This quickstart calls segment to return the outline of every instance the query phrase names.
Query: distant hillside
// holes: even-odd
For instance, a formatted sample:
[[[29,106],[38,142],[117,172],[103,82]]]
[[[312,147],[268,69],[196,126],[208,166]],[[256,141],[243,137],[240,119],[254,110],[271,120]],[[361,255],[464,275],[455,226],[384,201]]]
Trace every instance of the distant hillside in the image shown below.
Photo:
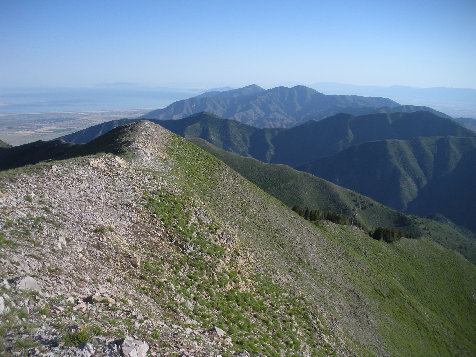
[[[294,167],[309,162],[314,159],[321,158],[335,154],[353,145],[370,141],[386,139],[404,139],[421,136],[476,136],[476,134],[450,119],[440,117],[430,112],[416,112],[414,113],[375,114],[359,116],[343,114],[317,121],[310,121],[302,125],[279,133],[277,137],[272,140],[274,147],[274,154],[270,162],[287,164]]]
[[[8,148],[12,146],[0,140],[0,148]]]
[[[454,120],[461,124],[463,126],[471,130],[476,132],[476,119],[470,118],[455,118]]]
[[[289,207],[296,205],[324,211],[333,211],[353,218],[368,230],[373,230],[379,227],[385,227],[399,229],[416,235],[429,237],[446,247],[460,252],[476,265],[476,235],[469,232],[463,232],[453,224],[447,221],[439,221],[403,214],[370,198],[351,190],[343,188],[323,179],[301,171],[296,170],[284,165],[266,164],[251,158],[247,158],[222,150],[202,139],[195,138],[189,140],[198,146],[212,154],[249,180],[268,193],[281,201]],[[454,199],[447,198],[444,202],[454,202]]]
[[[41,161],[60,158],[71,150],[75,145],[71,143],[68,143],[62,140],[54,140],[50,141],[40,141],[13,147],[0,149],[0,170],[4,170],[37,163]]]
[[[179,135],[185,138],[201,138],[225,150],[230,151],[243,156],[251,156],[264,157],[270,149],[271,145],[266,139],[274,137],[285,129],[259,129],[239,122],[234,120],[223,119],[215,115],[208,113],[199,113],[180,120],[158,120],[154,122]]]
[[[318,121],[313,120],[299,126],[287,129],[260,129],[234,121],[223,119],[208,113],[199,113],[186,118],[174,121],[151,120],[186,138],[195,137],[200,137],[223,149],[245,156],[249,156],[265,162],[284,163],[294,167],[308,163],[313,160],[332,155],[353,145],[365,142],[392,138],[405,139],[420,136],[476,136],[475,133],[463,127],[451,119],[443,118],[429,112],[417,112],[413,113],[375,114],[360,116],[354,116],[347,114],[341,114]],[[131,122],[131,119],[104,123],[89,128],[63,137],[67,142],[82,143],[92,140],[116,126]]]
[[[401,239],[393,243],[377,241],[358,228],[330,223],[311,224],[214,157],[191,143],[150,122],[143,121],[115,129],[87,144],[79,147],[87,156],[41,164],[2,172],[0,176],[0,224],[2,325],[0,331],[0,355],[126,355],[140,355],[134,345],[149,350],[150,355],[209,355],[324,356],[433,356],[474,355],[476,351],[476,312],[474,308],[476,289],[476,268],[462,256],[428,239]]]
[[[421,136],[447,136],[445,135],[476,137],[475,133],[467,129],[450,119],[442,118],[429,112],[417,112],[413,113],[375,114],[360,116],[341,114],[318,121],[310,121],[302,125],[287,129],[258,129],[205,113],[198,114],[178,121],[156,121],[161,125],[174,132],[186,138],[197,137],[204,139],[221,148],[241,155],[253,157],[263,162],[282,163],[295,167],[309,162],[315,159],[333,155],[353,145],[365,142],[391,138],[404,139]]]
[[[298,168],[368,196],[382,203],[400,210],[426,215],[433,213],[440,213],[457,223],[464,225],[476,232],[476,205],[476,192],[474,182],[476,182],[476,137],[463,138],[451,137],[428,137],[405,140],[390,140],[371,142],[353,146],[332,156],[314,161]]]
[[[129,119],[125,118],[125,119],[114,120],[98,124],[58,138],[69,142],[79,144],[88,142],[102,135],[119,126],[125,125],[134,122],[138,121],[138,119]]]
[[[143,118],[148,119],[172,120],[180,119],[196,113],[209,112],[224,118],[233,119],[243,123],[262,128],[269,127],[291,127],[312,119],[320,119],[340,113],[361,114],[374,113],[380,111],[391,111],[399,109],[399,104],[386,98],[351,96],[328,96],[304,86],[298,86],[291,88],[281,87],[265,90],[255,85],[223,92],[216,92],[199,96],[176,102],[163,109],[159,109],[144,115]],[[410,108],[400,110],[410,110]]]

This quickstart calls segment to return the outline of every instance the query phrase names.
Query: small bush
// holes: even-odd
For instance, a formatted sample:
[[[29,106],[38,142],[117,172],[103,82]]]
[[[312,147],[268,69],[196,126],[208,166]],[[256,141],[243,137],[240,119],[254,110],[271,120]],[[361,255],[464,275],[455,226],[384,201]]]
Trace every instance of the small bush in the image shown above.
[[[103,226],[97,226],[94,230],[95,233],[104,234],[106,233],[106,228]]]
[[[65,343],[66,346],[78,346],[83,343],[86,343],[90,341],[91,337],[102,334],[102,330],[96,326],[92,326],[88,328],[87,326],[80,327],[75,326],[73,327],[68,327],[64,329],[64,334],[60,340]]]
[[[66,346],[77,346],[83,343],[89,342],[90,336],[85,325],[84,327],[69,327],[64,329],[64,335],[62,336],[60,340],[65,343]]]

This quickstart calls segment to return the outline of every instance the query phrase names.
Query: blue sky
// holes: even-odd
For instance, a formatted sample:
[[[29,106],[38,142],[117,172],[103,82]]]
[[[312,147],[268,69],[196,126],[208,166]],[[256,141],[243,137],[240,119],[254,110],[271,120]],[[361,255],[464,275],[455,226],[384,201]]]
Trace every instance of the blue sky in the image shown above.
[[[130,83],[145,86],[182,87],[203,88],[225,86],[236,87],[252,83],[267,87],[299,83],[332,82],[371,85],[406,85],[424,87],[442,86],[476,88],[476,1],[337,1],[258,1],[234,0],[196,1],[176,0],[172,1],[32,0],[0,0],[0,87],[94,86],[115,83]]]

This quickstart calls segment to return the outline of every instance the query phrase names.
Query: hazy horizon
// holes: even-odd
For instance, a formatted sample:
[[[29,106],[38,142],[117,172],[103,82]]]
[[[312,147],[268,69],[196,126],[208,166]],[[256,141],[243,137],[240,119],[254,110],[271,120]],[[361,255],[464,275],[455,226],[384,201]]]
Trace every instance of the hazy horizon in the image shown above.
[[[362,83],[352,83],[340,81],[321,81],[318,80],[310,82],[305,82],[291,81],[271,83],[267,85],[261,84],[257,81],[253,81],[233,86],[226,83],[218,83],[206,85],[178,85],[180,84],[166,86],[158,84],[155,85],[136,82],[100,83],[96,83],[81,85],[40,85],[36,86],[32,85],[13,86],[8,86],[0,85],[0,92],[10,90],[14,91],[27,89],[25,90],[74,89],[105,89],[114,90],[129,89],[152,90],[183,90],[200,93],[217,89],[220,90],[229,90],[236,89],[252,85],[257,85],[264,89],[270,89],[282,86],[291,87],[303,85],[303,86],[312,87],[317,84],[363,87],[384,88],[389,88],[396,87],[418,89],[429,89],[442,88],[453,89],[476,90],[476,87],[456,87],[440,85],[430,86],[418,86],[401,83],[397,83],[385,85]]]
[[[24,1],[2,0],[0,6],[0,82],[3,87],[93,87],[104,84],[131,84],[146,87],[187,88],[240,87],[252,83],[268,88],[281,84],[310,84],[320,82],[348,83],[353,85],[476,88],[476,3],[470,0],[419,2],[344,1],[336,2],[312,1],[289,2],[283,1],[264,2],[242,1],[143,1],[136,3],[117,1]]]
[[[210,88],[173,88],[146,86],[129,83],[118,83],[110,85],[104,83],[93,87],[62,87],[22,88],[0,88],[0,114],[45,113],[112,110],[155,109],[164,107],[176,101],[189,98],[210,90],[229,90],[234,88],[229,86]],[[271,88],[281,85],[291,87],[297,85],[305,85],[322,93],[330,95],[354,95],[378,97],[385,97],[402,104],[429,106],[453,117],[476,117],[476,89],[442,87],[424,88],[404,86],[378,86],[358,85],[330,82],[317,82],[312,84],[306,83],[281,83]]]

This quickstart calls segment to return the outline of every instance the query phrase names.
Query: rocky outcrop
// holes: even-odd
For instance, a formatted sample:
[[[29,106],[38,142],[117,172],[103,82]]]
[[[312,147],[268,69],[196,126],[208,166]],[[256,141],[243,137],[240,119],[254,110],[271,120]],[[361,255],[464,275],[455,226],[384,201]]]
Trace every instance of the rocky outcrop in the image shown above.
[[[18,289],[23,290],[27,290],[39,292],[41,290],[39,285],[38,283],[33,277],[27,276],[18,281]]]
[[[148,344],[146,342],[134,339],[132,337],[128,336],[127,336],[122,343],[121,348],[122,355],[126,357],[145,357],[147,352],[149,348]]]

